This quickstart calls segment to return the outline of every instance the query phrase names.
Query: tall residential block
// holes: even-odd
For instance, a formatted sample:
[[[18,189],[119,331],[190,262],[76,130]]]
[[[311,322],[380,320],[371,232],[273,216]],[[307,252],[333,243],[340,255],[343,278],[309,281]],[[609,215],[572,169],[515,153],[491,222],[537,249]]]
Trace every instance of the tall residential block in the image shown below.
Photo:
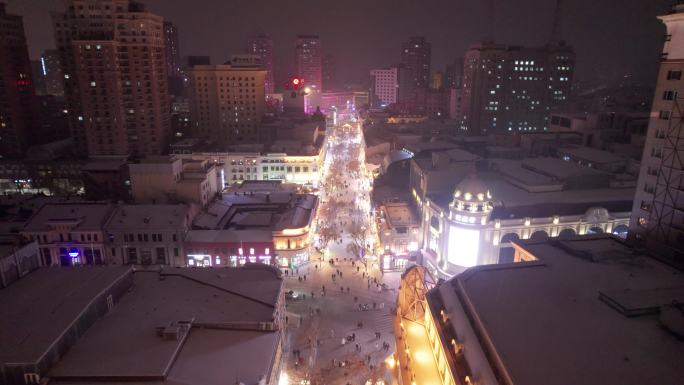
[[[263,68],[267,71],[265,81],[265,94],[271,94],[275,92],[275,87],[273,69],[273,40],[267,35],[255,35],[248,38],[248,42],[247,53],[257,55],[260,57]]]
[[[315,90],[321,92],[323,83],[322,64],[322,49],[320,37],[316,35],[299,35],[296,40],[295,55],[295,65],[296,73],[294,75],[304,79],[304,84]]]
[[[135,157],[160,154],[166,150],[170,132],[169,104],[163,20],[161,16],[146,11],[142,4],[127,0],[66,0],[64,11],[52,13],[57,47],[60,53],[72,136],[84,155],[129,155]]]
[[[632,236],[643,240],[645,244],[651,247],[680,266],[684,265],[684,129],[682,121],[682,108],[684,108],[684,79],[682,75],[684,71],[684,4],[674,5],[671,13],[658,18],[665,24],[666,30],[665,40],[643,155],[630,226],[630,231]]]
[[[189,70],[190,108],[193,125],[194,136],[210,139],[219,144],[252,143],[268,141],[259,131],[260,124],[264,113],[265,103],[265,80],[267,72],[259,67],[236,67],[229,65],[196,65]]]
[[[323,87],[325,91],[329,91],[337,89],[339,85],[337,75],[337,66],[335,56],[331,54],[325,54],[322,60],[322,81]]]
[[[571,47],[561,41],[549,43],[541,47],[531,48],[516,46],[509,46],[487,42],[471,46],[464,56],[463,77],[461,129],[467,133],[476,135],[496,132],[541,131],[547,130],[549,126],[549,112],[565,104],[570,93],[574,70],[575,54]]]
[[[179,46],[178,29],[172,22],[165,21],[163,25],[164,31],[164,38],[167,73],[169,77],[179,76],[181,73],[181,64]]]
[[[463,73],[463,58],[457,58],[453,63],[447,64],[446,69],[444,76],[444,87],[454,89],[459,89],[462,87]]]
[[[416,89],[425,88],[429,87],[430,83],[431,65],[431,45],[423,36],[416,36],[411,38],[402,45],[402,71],[400,89],[400,99],[405,100],[411,98]]]
[[[388,106],[397,102],[399,87],[399,69],[396,67],[390,67],[382,69],[374,69],[370,71],[373,82],[373,103],[378,104],[382,107]]]
[[[32,70],[25,37],[22,17],[6,13],[4,4],[0,2],[0,157],[21,157],[30,144],[33,108],[35,101],[35,92],[32,80]]]
[[[61,64],[60,55],[57,50],[46,50],[41,57],[41,62],[43,73],[45,77],[46,87],[46,92],[48,95],[59,96],[64,96],[64,76]]]

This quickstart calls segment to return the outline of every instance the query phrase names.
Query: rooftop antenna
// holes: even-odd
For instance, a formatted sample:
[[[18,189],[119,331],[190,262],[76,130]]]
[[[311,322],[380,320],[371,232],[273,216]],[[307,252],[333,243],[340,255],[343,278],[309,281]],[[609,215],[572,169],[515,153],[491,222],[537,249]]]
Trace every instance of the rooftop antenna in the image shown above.
[[[554,11],[552,22],[552,27],[551,31],[550,42],[557,43],[562,41],[561,34],[561,22],[562,4],[562,0],[556,0],[556,5]]]

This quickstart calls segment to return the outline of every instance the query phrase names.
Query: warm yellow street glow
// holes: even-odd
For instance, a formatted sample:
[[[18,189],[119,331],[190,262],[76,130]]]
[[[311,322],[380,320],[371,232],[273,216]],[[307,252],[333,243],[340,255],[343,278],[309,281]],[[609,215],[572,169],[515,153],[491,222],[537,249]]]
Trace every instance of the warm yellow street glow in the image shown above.
[[[393,369],[395,367],[396,363],[396,362],[393,357],[394,356],[389,356],[385,361],[389,369]]]
[[[413,357],[416,361],[417,362],[421,364],[430,364],[433,358],[430,352],[420,349],[422,350],[417,350],[413,353]]]

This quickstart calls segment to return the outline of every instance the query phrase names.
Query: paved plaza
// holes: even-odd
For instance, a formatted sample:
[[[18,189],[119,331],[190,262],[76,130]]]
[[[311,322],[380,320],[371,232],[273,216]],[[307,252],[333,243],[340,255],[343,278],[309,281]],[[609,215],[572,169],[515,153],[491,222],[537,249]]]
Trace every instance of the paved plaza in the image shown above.
[[[332,224],[338,233],[320,252],[313,252],[310,262],[290,272],[286,279],[286,291],[292,291],[295,295],[287,301],[288,327],[284,368],[288,382],[292,384],[365,384],[370,380],[375,384],[380,379],[389,384],[394,382],[384,361],[394,352],[393,315],[401,273],[382,273],[374,262],[364,263],[348,249],[353,237],[348,233],[360,225],[369,229],[367,245],[373,245],[377,237],[370,213],[370,201],[371,181],[365,169],[361,129],[356,123],[348,124],[341,123],[330,136],[324,167],[332,168],[336,171],[325,170],[320,193],[321,200],[319,212],[324,212],[331,200],[336,201],[335,215],[328,218],[318,217],[319,226]],[[335,162],[346,165],[351,163],[358,165],[358,170],[351,167],[334,167]],[[368,253],[372,253],[373,246],[369,246]]]

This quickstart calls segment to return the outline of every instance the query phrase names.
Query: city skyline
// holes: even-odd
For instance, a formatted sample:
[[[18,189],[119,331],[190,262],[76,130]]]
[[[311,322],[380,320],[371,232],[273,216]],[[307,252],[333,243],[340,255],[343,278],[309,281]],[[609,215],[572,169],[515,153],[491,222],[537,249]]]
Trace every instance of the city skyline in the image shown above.
[[[462,55],[470,46],[492,35],[489,7],[487,3],[432,1],[428,4],[403,2],[388,7],[385,0],[364,6],[364,12],[355,14],[361,3],[330,4],[323,6],[309,1],[278,6],[266,0],[230,7],[219,2],[211,7],[209,0],[200,1],[192,14],[188,16],[188,3],[174,0],[145,0],[144,4],[153,12],[176,24],[180,35],[180,49],[183,55],[209,54],[215,64],[229,60],[230,55],[243,52],[246,39],[252,34],[269,33],[274,39],[275,83],[280,84],[293,74],[292,45],[298,34],[318,34],[324,42],[324,53],[336,52],[340,81],[347,83],[358,83],[368,79],[368,69],[383,67],[400,61],[401,43],[413,35],[424,36],[433,45],[432,60],[434,70],[443,70],[446,65]],[[561,35],[576,49],[578,60],[577,81],[601,80],[615,82],[627,73],[634,82],[652,84],[657,74],[657,62],[650,59],[657,57],[663,31],[655,16],[667,12],[668,1],[591,2],[564,2],[561,20]],[[542,45],[549,38],[555,1],[527,0],[520,4],[495,3],[495,26],[493,35],[497,43],[530,46]],[[7,0],[8,11],[23,16],[31,58],[37,59],[42,51],[54,47],[53,33],[40,27],[49,22],[49,12],[60,8],[61,0],[50,0],[39,4]],[[216,35],[226,37],[217,44]],[[533,17],[537,22],[522,22]],[[361,38],[364,44],[352,44]],[[348,22],[353,15],[353,29]],[[378,20],[384,20],[381,29]],[[414,21],[408,26],[406,20]]]

